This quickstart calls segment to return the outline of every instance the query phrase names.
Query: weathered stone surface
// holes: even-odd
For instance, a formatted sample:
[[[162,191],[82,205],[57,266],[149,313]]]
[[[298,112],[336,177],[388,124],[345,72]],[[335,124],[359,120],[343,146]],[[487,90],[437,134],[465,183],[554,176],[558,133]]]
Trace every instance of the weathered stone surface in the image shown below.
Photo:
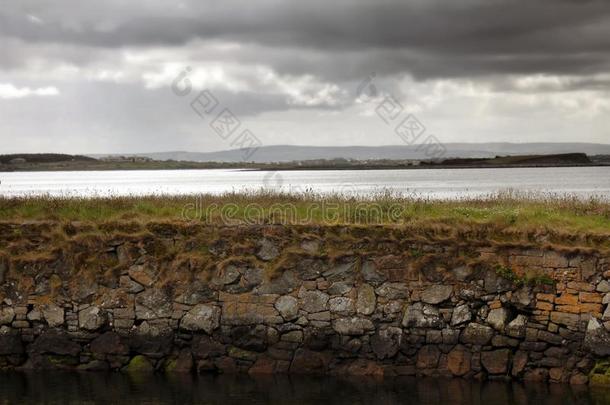
[[[610,355],[610,334],[595,318],[591,318],[587,325],[584,341],[584,347],[593,353],[600,356],[606,356]]]
[[[111,355],[124,355],[129,353],[129,349],[127,345],[123,343],[122,339],[117,333],[113,332],[106,332],[95,339],[91,342],[90,347],[91,352],[96,354]]]
[[[434,345],[426,345],[419,350],[417,354],[416,367],[419,369],[433,369],[437,367],[439,361],[440,355],[440,351],[438,347]]]
[[[471,359],[472,355],[464,346],[458,345],[448,353],[447,358],[447,367],[450,372],[455,376],[463,376],[468,373],[471,369]]]
[[[332,324],[333,328],[338,334],[345,335],[361,335],[369,331],[374,330],[374,326],[371,320],[364,318],[354,317],[349,318],[340,318],[335,320]]]
[[[327,309],[327,304],[329,300],[329,295],[317,290],[307,291],[299,295],[300,301],[300,307],[307,312],[314,313],[323,311]]]
[[[494,333],[492,328],[487,326],[476,323],[469,323],[462,333],[460,337],[460,342],[468,344],[485,345],[489,343]]]
[[[172,310],[173,310],[171,298],[166,291],[156,288],[151,288],[137,295],[136,296],[136,318],[146,320],[160,318],[168,318],[172,316]]]
[[[440,329],[443,325],[443,322],[439,315],[438,309],[429,306],[425,306],[418,302],[407,306],[402,322],[403,327],[430,328]]]
[[[400,346],[402,337],[402,329],[395,327],[388,327],[379,331],[371,337],[371,347],[378,359],[392,358],[396,355]]]
[[[273,260],[279,256],[280,252],[279,245],[274,241],[267,238],[260,240],[258,244],[259,248],[257,253],[257,257],[258,257],[262,260],[268,261]]]
[[[467,304],[463,304],[456,307],[453,311],[451,321],[451,325],[454,326],[461,324],[468,321],[472,318],[472,314],[470,308]]]
[[[335,313],[341,315],[353,315],[355,312],[355,307],[354,302],[351,298],[343,297],[334,297],[329,300],[329,308],[330,312]]]
[[[445,301],[451,297],[454,288],[450,285],[434,285],[424,290],[421,294],[421,300],[426,303],[435,305]]]
[[[54,304],[50,304],[46,305],[42,305],[41,310],[42,316],[49,326],[50,327],[58,327],[64,324],[64,309]]]
[[[329,356],[319,352],[305,349],[298,349],[295,354],[289,369],[290,373],[297,374],[324,374],[327,370],[329,362]]]
[[[527,316],[520,314],[508,324],[506,328],[506,332],[509,336],[517,338],[521,338],[525,336],[526,332],[527,320]]]
[[[481,363],[490,374],[503,374],[507,373],[508,369],[508,364],[511,351],[508,349],[499,349],[501,350],[487,351],[481,353]]]
[[[29,346],[28,350],[35,353],[47,353],[61,355],[77,356],[81,350],[81,346],[77,343],[71,340],[69,336],[64,332],[58,331],[54,329],[50,329],[38,337],[33,344]]]
[[[148,358],[142,355],[138,355],[133,357],[129,363],[125,368],[125,372],[132,373],[138,374],[143,373],[151,373],[154,371],[154,367],[151,362]]]
[[[180,322],[180,328],[191,331],[204,331],[210,335],[220,324],[220,316],[221,312],[220,307],[202,304],[198,304],[186,313]]]
[[[147,287],[151,287],[157,279],[157,269],[148,263],[143,265],[134,265],[130,267],[128,273],[130,278],[140,285]],[[137,286],[129,286],[134,292],[138,289]]]
[[[365,315],[369,315],[373,313],[375,309],[376,305],[376,301],[375,290],[371,285],[367,284],[362,284],[358,289],[358,295],[356,305],[356,309],[359,314]]]
[[[504,330],[509,314],[508,310],[502,307],[500,308],[491,309],[487,317],[486,322],[498,331],[502,332]]]
[[[386,282],[376,289],[375,292],[378,296],[386,298],[392,300],[405,299],[409,299],[409,291],[406,283]]]
[[[285,321],[292,321],[298,317],[298,310],[299,308],[298,301],[295,297],[289,296],[280,296],[275,303],[275,307],[279,312]]]
[[[106,315],[99,307],[95,306],[91,306],[78,312],[78,319],[79,327],[86,330],[90,331],[94,331],[98,329],[104,325],[107,319]]]
[[[4,307],[0,309],[0,325],[9,325],[14,320],[15,316],[15,310],[11,307]]]

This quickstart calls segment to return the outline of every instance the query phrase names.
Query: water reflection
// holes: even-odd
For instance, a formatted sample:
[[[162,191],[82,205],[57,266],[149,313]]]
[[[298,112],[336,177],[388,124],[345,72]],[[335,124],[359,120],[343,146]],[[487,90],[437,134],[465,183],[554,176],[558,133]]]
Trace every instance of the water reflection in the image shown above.
[[[51,404],[55,403],[86,404],[100,403],[125,404],[143,403],[150,404],[182,404],[186,403],[213,404],[329,404],[479,404],[483,405],[504,404],[610,404],[610,390],[562,385],[528,384],[497,382],[480,382],[460,380],[403,378],[379,380],[373,379],[341,379],[326,377],[307,377],[273,376],[251,377],[242,375],[230,376],[196,376],[185,375],[163,376],[131,376],[119,374],[89,373],[10,373],[0,374],[0,404]]]

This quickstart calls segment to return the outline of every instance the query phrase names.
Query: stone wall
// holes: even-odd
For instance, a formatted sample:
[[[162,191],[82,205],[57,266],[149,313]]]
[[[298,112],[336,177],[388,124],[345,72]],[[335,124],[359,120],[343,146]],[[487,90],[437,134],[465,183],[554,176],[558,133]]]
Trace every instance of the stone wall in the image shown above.
[[[223,227],[188,225],[119,223],[99,224],[40,222],[42,223],[0,223],[0,367],[4,368],[151,371],[279,373],[452,376],[470,378],[509,378],[582,384],[605,382],[604,358],[610,354],[610,274],[608,253],[591,248],[549,243],[546,235],[508,240],[480,232],[462,232],[448,228],[412,229],[405,227],[283,227],[279,226]]]

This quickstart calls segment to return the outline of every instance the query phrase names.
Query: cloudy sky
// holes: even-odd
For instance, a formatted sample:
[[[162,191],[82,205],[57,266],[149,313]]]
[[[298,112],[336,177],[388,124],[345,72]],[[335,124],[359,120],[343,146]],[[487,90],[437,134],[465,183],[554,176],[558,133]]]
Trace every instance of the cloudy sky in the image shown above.
[[[610,143],[610,0],[323,0],[188,0],[180,1],[0,0],[0,152],[132,153],[175,150],[206,151],[229,149],[235,144],[230,136],[222,136],[209,125],[226,107],[240,123],[234,134],[247,130],[264,144],[335,145],[389,145],[402,143],[392,125],[379,116],[381,102],[395,100],[402,110],[381,110],[396,120],[412,113],[442,142],[538,141]],[[205,90],[218,103],[210,113],[197,114],[190,105]]]

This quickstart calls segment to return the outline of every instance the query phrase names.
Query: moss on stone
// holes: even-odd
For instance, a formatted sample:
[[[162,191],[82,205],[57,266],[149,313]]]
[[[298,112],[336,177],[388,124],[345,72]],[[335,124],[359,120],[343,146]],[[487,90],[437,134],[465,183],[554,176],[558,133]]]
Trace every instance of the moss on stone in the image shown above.
[[[596,363],[589,375],[590,384],[596,386],[605,386],[610,387],[610,359],[599,359]]]
[[[125,367],[125,371],[129,373],[149,373],[154,371],[154,367],[148,358],[142,355],[135,355],[131,360],[127,366]]]

